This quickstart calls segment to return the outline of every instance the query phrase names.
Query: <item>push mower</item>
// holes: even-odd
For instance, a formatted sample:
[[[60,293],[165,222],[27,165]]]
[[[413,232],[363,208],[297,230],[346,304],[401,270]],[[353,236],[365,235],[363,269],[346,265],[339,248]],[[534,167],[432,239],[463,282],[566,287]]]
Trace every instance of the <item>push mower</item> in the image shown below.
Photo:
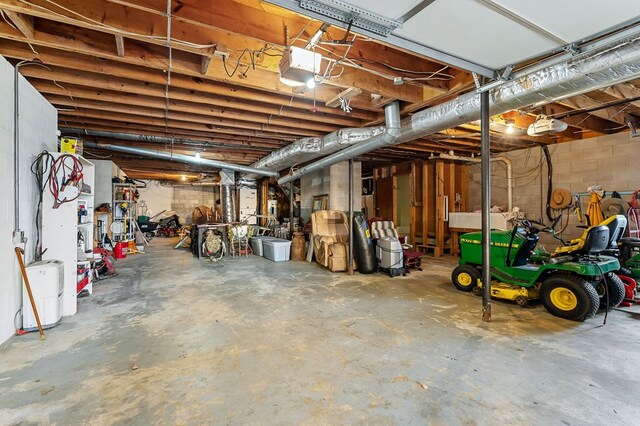
[[[600,306],[617,306],[624,297],[624,286],[614,272],[621,266],[615,257],[603,256],[602,252],[612,244],[609,228],[605,226],[593,226],[584,233],[586,237],[579,248],[551,254],[536,248],[539,239],[538,232],[549,232],[556,236],[552,228],[536,221],[524,220],[510,231],[491,231],[491,296],[511,300],[524,307],[531,299],[540,299],[545,307],[552,315],[571,320],[582,321],[594,315]],[[481,232],[472,232],[460,236],[461,259],[452,274],[452,280],[457,289],[481,295],[482,257]]]

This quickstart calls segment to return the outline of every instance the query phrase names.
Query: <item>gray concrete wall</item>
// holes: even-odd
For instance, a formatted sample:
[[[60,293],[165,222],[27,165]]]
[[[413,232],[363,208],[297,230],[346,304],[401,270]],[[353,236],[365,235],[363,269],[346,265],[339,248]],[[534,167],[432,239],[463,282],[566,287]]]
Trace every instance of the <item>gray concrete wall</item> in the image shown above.
[[[192,213],[195,208],[200,205],[205,205],[213,208],[215,200],[214,199],[214,186],[175,186],[173,192],[173,198],[171,204],[171,210],[173,210],[179,215],[182,222],[185,223],[191,223],[192,219]]]
[[[174,195],[174,187],[169,185],[163,185],[158,181],[150,180],[145,182],[147,183],[147,188],[140,188],[139,191],[140,195],[139,204],[143,202],[146,204],[147,212],[143,212],[142,206],[139,210],[140,214],[148,214],[152,216],[159,213],[164,210],[172,210],[172,207]]]
[[[554,188],[565,188],[574,193],[584,193],[589,186],[600,185],[606,191],[631,191],[640,188],[640,168],[636,162],[640,157],[640,139],[631,139],[629,131],[617,134],[558,144],[549,146],[552,158]],[[513,161],[514,187],[514,206],[520,207],[526,213],[528,218],[537,220],[542,217],[548,222],[544,209],[546,204],[547,170],[541,148],[540,147],[514,151],[505,155]],[[502,163],[494,163],[492,167],[492,204],[507,205],[506,184],[506,169]],[[471,209],[480,209],[480,165],[471,165],[470,170],[471,181],[469,187]],[[563,235],[564,239],[577,237],[582,233],[582,229],[576,227],[579,223],[576,215],[565,215],[561,227],[566,227]],[[584,197],[582,207],[586,213],[588,199]],[[541,239],[548,244],[553,245],[546,235]]]
[[[301,215],[304,220],[309,219],[312,211],[312,201],[313,197],[318,195],[329,194],[328,208],[332,210],[340,210],[345,212],[349,210],[348,176],[349,170],[347,160],[333,165],[326,169],[321,170],[301,177]],[[354,162],[354,175],[353,179],[354,197],[354,211],[359,211],[362,205],[361,198],[362,191],[361,166],[361,162]]]
[[[0,280],[0,344],[14,334],[16,326],[21,327],[21,315],[15,315],[22,305],[22,281],[12,241],[12,233],[14,225],[14,174],[13,167],[14,109],[13,105],[14,91],[14,69],[4,58],[0,57],[0,97],[3,101],[0,105],[0,168],[0,243],[0,269],[5,274],[4,279]],[[21,76],[19,80],[20,126],[20,171],[19,175],[20,193],[19,213],[20,217],[20,226],[27,238],[27,244],[21,245],[25,250],[25,264],[33,261],[36,238],[35,217],[37,202],[37,186],[34,178],[30,171],[30,165],[42,150],[57,151],[57,111]]]

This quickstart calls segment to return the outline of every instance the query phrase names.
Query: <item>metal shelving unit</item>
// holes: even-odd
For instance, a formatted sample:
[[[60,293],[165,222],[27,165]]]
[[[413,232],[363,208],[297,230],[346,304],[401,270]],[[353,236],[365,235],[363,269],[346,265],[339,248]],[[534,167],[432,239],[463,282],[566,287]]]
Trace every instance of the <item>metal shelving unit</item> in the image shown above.
[[[112,198],[112,207],[113,221],[111,225],[112,237],[113,241],[131,240],[135,238],[135,229],[134,224],[137,208],[135,197],[136,188],[134,184],[124,183],[113,183]]]

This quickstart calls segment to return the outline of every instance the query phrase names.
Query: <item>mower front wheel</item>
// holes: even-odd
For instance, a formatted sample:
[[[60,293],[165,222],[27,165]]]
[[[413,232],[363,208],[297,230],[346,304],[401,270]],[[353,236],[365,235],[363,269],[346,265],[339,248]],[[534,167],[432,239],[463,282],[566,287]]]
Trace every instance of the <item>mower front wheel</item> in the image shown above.
[[[480,273],[477,268],[470,265],[460,265],[453,270],[451,278],[453,283],[458,290],[466,292],[471,292],[477,285],[478,279],[480,279]]]
[[[574,321],[583,321],[595,315],[599,307],[600,300],[597,292],[594,286],[584,279],[572,274],[554,274],[545,280],[540,289],[540,296],[543,304],[549,313],[555,316]]]

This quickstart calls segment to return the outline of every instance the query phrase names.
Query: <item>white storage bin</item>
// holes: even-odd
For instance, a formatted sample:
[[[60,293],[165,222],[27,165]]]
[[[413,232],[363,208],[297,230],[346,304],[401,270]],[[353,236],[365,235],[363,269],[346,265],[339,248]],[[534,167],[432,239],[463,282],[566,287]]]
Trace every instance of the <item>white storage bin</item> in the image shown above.
[[[258,256],[264,256],[263,243],[263,241],[276,238],[269,236],[253,236],[251,237],[250,238],[250,243],[254,254]]]
[[[290,259],[290,255],[291,241],[288,240],[272,238],[273,239],[263,240],[263,247],[264,257],[270,260],[278,262],[279,261],[287,261]]]

